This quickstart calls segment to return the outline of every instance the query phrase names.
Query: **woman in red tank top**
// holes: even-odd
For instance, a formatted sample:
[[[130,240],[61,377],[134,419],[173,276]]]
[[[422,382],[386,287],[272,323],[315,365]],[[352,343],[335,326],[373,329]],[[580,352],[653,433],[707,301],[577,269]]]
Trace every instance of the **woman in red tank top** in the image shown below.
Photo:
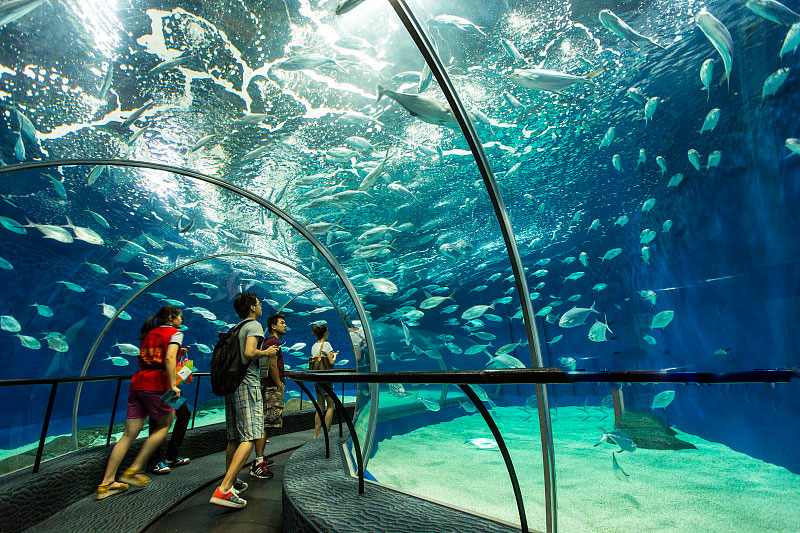
[[[141,369],[132,377],[128,395],[128,404],[124,434],[115,445],[110,456],[103,480],[98,487],[96,500],[126,491],[129,485],[143,486],[151,481],[142,472],[150,455],[159,447],[165,437],[174,418],[174,409],[159,399],[170,388],[178,398],[182,394],[176,384],[176,362],[184,336],[178,329],[183,323],[183,313],[178,307],[168,305],[161,308],[157,314],[148,318],[142,327],[140,338],[142,342],[138,361]],[[150,434],[133,463],[120,477],[120,482],[115,481],[117,470],[128,449],[138,436],[147,417],[156,418],[158,429]]]

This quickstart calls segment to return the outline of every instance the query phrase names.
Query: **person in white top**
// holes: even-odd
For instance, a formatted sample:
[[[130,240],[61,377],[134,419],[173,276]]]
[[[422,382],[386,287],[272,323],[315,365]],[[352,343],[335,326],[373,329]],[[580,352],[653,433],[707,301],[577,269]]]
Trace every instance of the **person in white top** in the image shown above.
[[[327,326],[320,324],[316,324],[312,327],[312,331],[318,340],[311,348],[311,356],[309,362],[309,370],[327,370],[332,369],[338,352],[334,352],[332,346],[327,342],[328,336],[328,331]],[[317,401],[321,409],[325,410],[325,420],[326,428],[329,430],[331,426],[334,409],[334,405],[333,401],[325,392],[318,382],[314,386],[317,397]],[[314,438],[320,437],[321,432],[321,421],[318,413],[315,417],[315,431]]]

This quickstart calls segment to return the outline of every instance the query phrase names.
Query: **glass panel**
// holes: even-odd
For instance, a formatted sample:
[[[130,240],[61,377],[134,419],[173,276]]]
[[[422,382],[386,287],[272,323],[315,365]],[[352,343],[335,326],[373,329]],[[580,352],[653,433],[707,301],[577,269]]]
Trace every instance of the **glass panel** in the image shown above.
[[[34,390],[27,387],[0,387],[0,399],[7,405],[21,405],[23,409],[6,410],[6,415],[0,425],[0,475],[33,465],[42,429],[51,387],[43,384]],[[53,431],[48,434],[54,435]]]

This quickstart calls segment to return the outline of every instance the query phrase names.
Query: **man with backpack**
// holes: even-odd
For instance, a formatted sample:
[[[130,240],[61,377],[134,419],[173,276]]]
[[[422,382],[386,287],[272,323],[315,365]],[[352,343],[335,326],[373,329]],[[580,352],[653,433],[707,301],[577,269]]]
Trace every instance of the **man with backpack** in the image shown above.
[[[236,478],[238,474],[251,454],[255,441],[263,437],[264,421],[259,365],[252,361],[266,357],[276,357],[278,349],[275,345],[260,351],[257,347],[265,335],[263,329],[257,321],[262,315],[261,305],[255,293],[244,292],[237,295],[234,302],[234,308],[237,314],[243,321],[228,333],[237,335],[238,343],[232,343],[233,350],[227,349],[226,336],[222,335],[212,357],[211,374],[212,388],[227,392],[243,372],[241,381],[232,392],[225,395],[226,420],[228,443],[226,453],[226,473],[222,482],[212,495],[210,502],[218,505],[235,508],[244,508],[248,502],[238,495],[247,488],[248,484]],[[214,366],[219,352],[233,353],[238,348],[238,361],[234,360],[224,377],[220,378],[221,372]],[[220,386],[220,379],[225,381],[226,377],[228,381]]]

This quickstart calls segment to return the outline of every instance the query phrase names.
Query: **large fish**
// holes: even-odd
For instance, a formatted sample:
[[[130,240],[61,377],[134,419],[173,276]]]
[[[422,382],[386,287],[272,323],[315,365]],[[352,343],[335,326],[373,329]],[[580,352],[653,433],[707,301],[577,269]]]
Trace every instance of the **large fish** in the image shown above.
[[[481,35],[486,36],[486,34],[482,29],[472,22],[464,18],[453,15],[442,14],[434,17],[428,21],[428,25],[432,27],[441,28],[447,26],[453,27],[463,31],[467,31],[473,29],[480,33]]]
[[[733,51],[733,42],[730,33],[723,23],[722,23],[703,7],[695,16],[695,22],[714,46],[722,58],[725,69],[725,74],[723,80],[728,79],[728,88],[730,85],[730,74],[732,65]]]
[[[576,327],[584,324],[590,313],[594,313],[599,314],[599,312],[595,310],[594,303],[588,308],[574,307],[566,312],[561,316],[558,324],[560,327],[567,328]]]
[[[20,18],[44,3],[47,0],[12,0],[6,1],[0,6],[0,27],[1,27]]]
[[[365,1],[363,0],[341,0],[335,9],[335,14],[340,15],[346,13],[359,5]]]
[[[413,116],[431,124],[445,126],[457,130],[459,126],[455,116],[448,105],[430,97],[412,94],[397,92],[378,86],[377,89],[378,95],[377,102],[384,96],[388,96],[397,102],[409,112]]]
[[[800,22],[800,14],[796,13],[779,2],[772,0],[747,0],[746,7],[758,15],[773,22],[789,27],[796,23]]]
[[[345,70],[340,66],[338,62],[330,58],[316,54],[308,54],[295,56],[275,64],[275,68],[287,71],[312,70],[321,69],[332,69],[344,72]]]
[[[637,32],[610,10],[604,9],[600,11],[598,18],[601,24],[613,33],[620,37],[629,41],[639,48],[647,44],[651,44],[659,47],[665,50],[665,47],[659,44],[652,39]]]
[[[606,69],[599,69],[585,76],[577,76],[552,70],[544,69],[515,69],[510,76],[510,81],[515,84],[525,88],[552,92],[559,94],[566,88],[578,83],[585,83],[597,88],[599,87],[592,79],[601,74]]]

